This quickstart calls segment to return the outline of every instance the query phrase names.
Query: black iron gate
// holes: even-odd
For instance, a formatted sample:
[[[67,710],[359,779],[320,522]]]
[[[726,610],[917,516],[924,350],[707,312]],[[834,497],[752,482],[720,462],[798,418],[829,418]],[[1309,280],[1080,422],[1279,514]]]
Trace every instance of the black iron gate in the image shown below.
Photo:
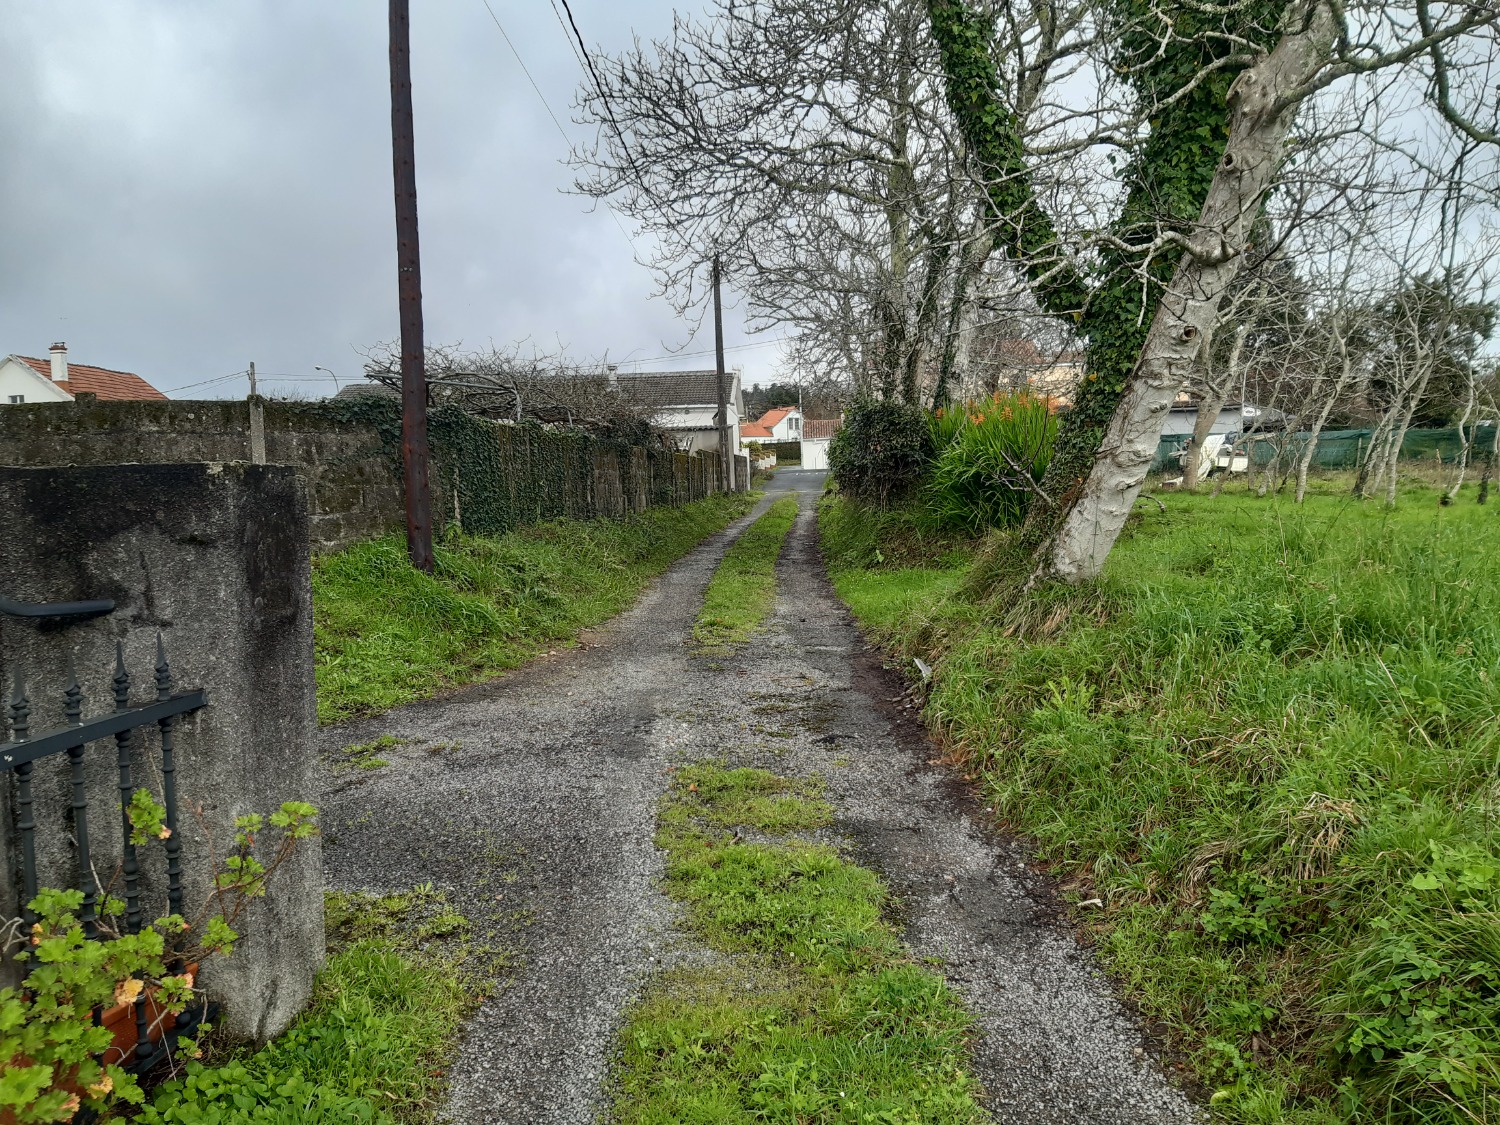
[[[65,720],[63,727],[33,734],[30,722],[32,707],[23,669],[17,668],[8,709],[9,739],[0,745],[0,769],[16,776],[16,833],[21,862],[22,916],[28,926],[35,920],[29,905],[38,892],[33,773],[36,762],[57,754],[68,758],[79,891],[84,895],[79,919],[88,938],[98,938],[101,887],[94,872],[86,770],[89,746],[100,742],[114,744],[122,838],[120,873],[125,897],[124,924],[129,933],[138,933],[144,924],[140,867],[129,815],[133,790],[132,759],[135,731],[155,727],[159,732],[166,834],[165,849],[169,913],[183,915],[181,838],[178,823],[174,726],[178,718],[207,706],[203,689],[176,692],[162,637],[157,637],[153,700],[145,703],[130,703],[132,679],[125,662],[123,644],[117,642],[113,681],[113,709],[84,719],[84,696],[70,659],[68,682],[60,691]],[[0,612],[23,617],[89,617],[111,612],[114,603],[103,601],[27,605],[0,596]],[[134,1071],[150,1070],[167,1048],[166,1035],[154,1046],[144,996],[135,1003],[136,1041],[129,1066]],[[178,1018],[178,1033],[190,1022]]]

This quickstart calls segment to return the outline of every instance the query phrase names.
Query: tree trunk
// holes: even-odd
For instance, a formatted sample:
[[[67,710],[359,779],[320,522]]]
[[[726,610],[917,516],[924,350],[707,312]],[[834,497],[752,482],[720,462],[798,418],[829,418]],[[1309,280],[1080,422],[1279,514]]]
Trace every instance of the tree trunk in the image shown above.
[[[1248,325],[1242,323],[1237,328],[1226,371],[1218,384],[1205,381],[1208,391],[1201,402],[1196,416],[1183,485],[1186,490],[1196,490],[1200,480],[1203,447],[1223,408],[1242,354],[1243,342],[1248,332]],[[1209,348],[1207,343],[1203,351],[1207,360]]]
[[[1474,436],[1477,436],[1477,426],[1471,431],[1465,430],[1476,405],[1476,373],[1471,362],[1468,368],[1466,405],[1458,426],[1461,445],[1455,481],[1446,494],[1447,501],[1451,502],[1456,499],[1465,478],[1468,465],[1470,461]]]
[[[1352,373],[1352,362],[1341,324],[1336,320],[1331,330],[1337,335],[1336,345],[1340,354],[1340,374],[1312,425],[1307,443],[1297,466],[1297,481],[1295,493],[1295,503],[1300,504],[1304,502],[1310,465],[1315,454],[1318,439],[1339,396],[1343,391]]]
[[[1477,501],[1481,506],[1487,502],[1491,480],[1497,459],[1500,459],[1500,423],[1495,426],[1495,433],[1490,450],[1488,451],[1481,479]]]
[[[1228,389],[1215,388],[1200,403],[1185,467],[1184,490],[1195,490],[1200,482],[1202,467],[1203,447],[1224,406]]]
[[[1130,513],[1154,456],[1164,417],[1187,378],[1202,343],[1216,322],[1219,304],[1240,267],[1250,229],[1283,158],[1287,132],[1295,112],[1295,95],[1323,64],[1332,45],[1333,19],[1327,0],[1315,0],[1310,12],[1301,3],[1289,6],[1284,33],[1273,51],[1239,76],[1229,92],[1230,136],[1205,200],[1197,227],[1153,318],[1142,352],[1113,416],[1081,492],[1046,545],[1031,581],[1053,578],[1075,583],[1096,576]]]

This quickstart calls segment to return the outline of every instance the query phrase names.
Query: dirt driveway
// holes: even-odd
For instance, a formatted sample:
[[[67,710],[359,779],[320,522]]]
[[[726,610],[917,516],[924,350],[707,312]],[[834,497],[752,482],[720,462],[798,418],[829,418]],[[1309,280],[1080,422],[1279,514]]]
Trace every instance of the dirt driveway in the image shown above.
[[[571,648],[485,686],[323,732],[327,751],[389,734],[405,740],[382,769],[332,775],[323,801],[327,879],[335,889],[392,892],[429,882],[446,891],[460,911],[509,931],[520,952],[512,973],[472,1020],[455,1062],[449,1121],[490,1125],[587,1125],[604,1111],[611,1044],[623,1010],[655,968],[693,953],[673,928],[674,909],[657,887],[663,865],[652,843],[655,806],[674,763],[713,757],[799,776],[822,774],[839,817],[834,830],[861,862],[882,872],[899,900],[908,941],[918,955],[939,958],[984,1031],[974,1064],[995,1121],[1038,1125],[1191,1122],[1201,1115],[1166,1079],[1140,1031],[1050,906],[1045,881],[1026,870],[1024,851],[982,827],[982,812],[946,768],[928,763],[933,749],[903,704],[901,684],[866,647],[825,577],[817,551],[814,505],[822,474],[780,472],[761,508],[787,490],[801,493],[802,511],[780,562],[776,611],[767,632],[726,661],[696,655],[687,641],[706,584],[721,555],[750,518],[707,541],[659,580],[633,608]]]

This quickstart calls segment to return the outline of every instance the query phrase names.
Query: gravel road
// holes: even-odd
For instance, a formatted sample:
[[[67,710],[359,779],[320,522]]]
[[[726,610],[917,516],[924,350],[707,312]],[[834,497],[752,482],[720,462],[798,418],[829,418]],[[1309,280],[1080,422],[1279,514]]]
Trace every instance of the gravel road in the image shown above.
[[[676,762],[717,756],[798,776],[820,773],[840,814],[834,830],[860,861],[882,872],[897,895],[908,942],[919,955],[939,958],[984,1031],[973,1064],[996,1122],[1032,1125],[1139,1125],[1201,1121],[1201,1114],[1167,1079],[1139,1028],[1056,913],[1046,879],[1027,870],[1024,850],[984,827],[983,813],[948,768],[929,763],[933,749],[902,700],[902,684],[865,645],[824,575],[817,551],[814,506],[822,474],[783,471],[755,513],[704,543],[654,584],[633,608],[569,648],[486,685],[322,732],[325,753],[388,734],[404,740],[382,769],[332,773],[322,802],[327,880],[333,889],[391,892],[433,882],[485,931],[503,934],[517,952],[513,970],[472,1019],[454,1063],[447,1121],[491,1125],[591,1125],[605,1108],[611,1043],[622,1012],[653,969],[694,953],[674,929],[674,908],[658,889],[663,863],[652,844],[654,806]],[[696,655],[687,642],[704,587],[727,546],[773,498],[801,492],[802,510],[779,565],[777,608],[766,632],[727,661]]]

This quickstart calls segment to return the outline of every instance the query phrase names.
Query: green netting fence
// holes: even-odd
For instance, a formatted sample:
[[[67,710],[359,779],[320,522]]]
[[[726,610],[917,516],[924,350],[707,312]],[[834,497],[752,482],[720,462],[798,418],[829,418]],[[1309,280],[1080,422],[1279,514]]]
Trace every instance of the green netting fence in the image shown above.
[[[1405,434],[1400,453],[1402,459],[1455,462],[1460,454],[1466,434],[1472,441],[1472,457],[1481,460],[1493,446],[1496,432],[1493,423],[1463,428],[1411,429]],[[1373,433],[1370,429],[1323,430],[1317,437],[1311,465],[1320,469],[1357,468],[1368,451]],[[1262,468],[1278,457],[1294,463],[1302,456],[1312,435],[1308,432],[1256,434],[1248,440],[1251,463]],[[1160,439],[1152,470],[1158,472],[1181,467],[1180,453],[1190,441],[1190,435],[1173,434]]]

